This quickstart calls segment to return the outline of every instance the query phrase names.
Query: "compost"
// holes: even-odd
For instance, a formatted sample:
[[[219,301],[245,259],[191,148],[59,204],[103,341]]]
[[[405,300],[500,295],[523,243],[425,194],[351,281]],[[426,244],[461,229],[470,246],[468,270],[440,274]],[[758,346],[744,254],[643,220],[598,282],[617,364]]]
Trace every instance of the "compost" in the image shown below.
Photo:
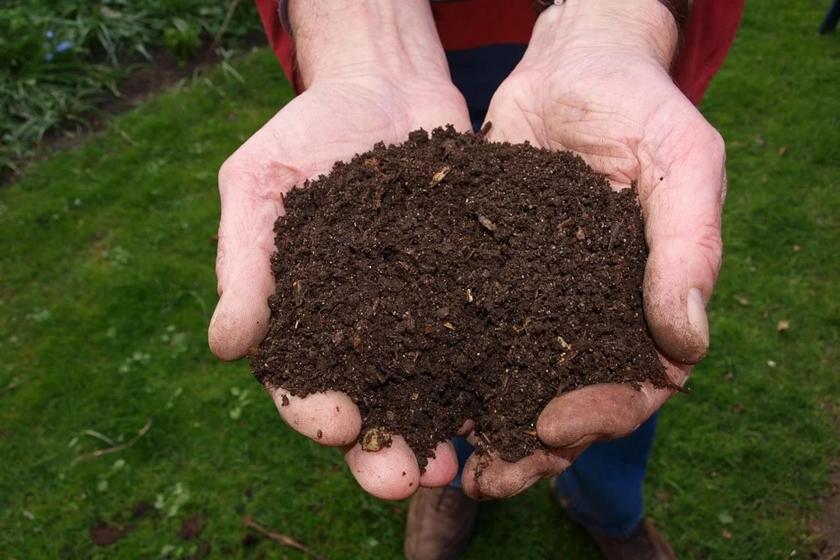
[[[481,134],[459,133],[449,127],[413,132],[403,145],[378,145],[290,193],[285,199],[286,214],[275,223],[277,252],[271,259],[277,292],[270,298],[271,322],[268,335],[252,356],[253,373],[262,383],[301,396],[330,389],[346,392],[358,405],[363,421],[360,442],[375,448],[388,443],[392,434],[404,436],[423,468],[437,443],[454,435],[468,418],[474,421],[474,433],[483,451],[492,450],[511,462],[542,448],[534,427],[543,406],[560,393],[599,383],[670,385],[643,318],[642,285],[647,252],[640,209],[634,188],[615,191],[576,154],[539,149],[529,144],[490,143]]]

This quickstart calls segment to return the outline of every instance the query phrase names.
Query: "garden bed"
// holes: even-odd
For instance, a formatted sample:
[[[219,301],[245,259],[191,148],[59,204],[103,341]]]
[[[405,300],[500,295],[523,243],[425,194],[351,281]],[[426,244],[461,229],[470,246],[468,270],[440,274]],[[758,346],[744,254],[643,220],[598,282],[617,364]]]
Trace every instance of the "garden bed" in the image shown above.
[[[259,18],[251,4],[237,0],[224,4],[203,0],[163,3],[146,0],[128,3],[114,0],[93,3],[74,0],[55,2],[14,0],[0,8],[0,184],[7,183],[18,175],[27,161],[43,153],[46,148],[74,143],[79,135],[98,128],[114,113],[131,106],[133,101],[182,77],[190,75],[198,66],[210,62],[221,62],[231,72],[236,73],[227,62],[235,50],[262,41]]]

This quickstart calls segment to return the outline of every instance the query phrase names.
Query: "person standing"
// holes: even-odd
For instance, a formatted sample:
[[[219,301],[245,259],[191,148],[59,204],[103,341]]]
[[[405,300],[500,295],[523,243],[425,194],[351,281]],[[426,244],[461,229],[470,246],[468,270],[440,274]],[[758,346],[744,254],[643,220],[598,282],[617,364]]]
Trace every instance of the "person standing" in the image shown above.
[[[398,144],[413,130],[450,124],[465,132],[490,121],[489,141],[528,142],[547,149],[575,151],[617,188],[636,183],[645,219],[649,254],[644,287],[646,320],[673,382],[683,384],[710,344],[705,307],[711,295],[721,261],[720,217],[726,189],[724,140],[695,108],[733,41],[744,0],[563,0],[530,2],[526,0],[282,0],[255,0],[271,45],[298,94],[226,161],[218,174],[222,208],[216,269],[220,298],[209,328],[210,348],[222,359],[238,359],[263,338],[269,322],[267,299],[274,289],[268,260],[274,249],[272,224],[283,211],[283,195],[300,183],[380,141]],[[542,478],[551,478],[554,495],[571,516],[592,534],[607,559],[675,558],[665,539],[643,515],[642,488],[659,409],[673,391],[600,384],[559,395],[543,411],[536,426],[539,438],[549,449],[511,464],[493,456],[478,479],[473,475],[477,461],[465,439],[441,443],[423,474],[402,437],[378,453],[363,452],[357,442],[362,419],[349,397],[334,391],[298,399],[278,389],[273,395],[281,415],[293,428],[321,444],[340,447],[357,482],[368,492],[385,500],[413,496],[406,529],[406,556],[413,559],[454,558],[465,548],[473,531],[478,500],[516,495]]]

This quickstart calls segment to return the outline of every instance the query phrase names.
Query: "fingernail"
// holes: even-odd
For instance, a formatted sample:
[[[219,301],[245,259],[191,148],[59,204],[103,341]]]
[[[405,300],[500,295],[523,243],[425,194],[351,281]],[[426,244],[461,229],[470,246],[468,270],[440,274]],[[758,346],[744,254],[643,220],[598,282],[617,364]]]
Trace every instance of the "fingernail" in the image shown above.
[[[545,477],[544,475],[536,475],[527,480],[514,494],[518,494],[534,485]]]
[[[583,446],[587,446],[594,442],[597,436],[590,434],[588,434],[569,444],[561,446],[563,448],[568,449],[572,449]]]
[[[688,292],[687,299],[687,314],[689,323],[694,331],[699,343],[702,343],[702,348],[698,348],[699,351],[705,352],[709,344],[709,330],[705,304],[701,291],[697,288],[693,288]]]

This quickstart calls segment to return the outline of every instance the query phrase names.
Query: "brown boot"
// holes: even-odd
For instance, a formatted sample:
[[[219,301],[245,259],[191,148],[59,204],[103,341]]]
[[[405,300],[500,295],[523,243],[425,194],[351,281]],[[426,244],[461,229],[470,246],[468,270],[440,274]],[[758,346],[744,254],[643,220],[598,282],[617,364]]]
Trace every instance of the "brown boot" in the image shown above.
[[[676,560],[675,552],[664,537],[647,518],[644,518],[636,529],[628,537],[612,537],[599,534],[589,531],[591,536],[598,546],[605,560]],[[567,505],[557,496],[556,485],[556,478],[552,478],[549,483],[550,497],[565,510]]]
[[[405,555],[408,560],[446,560],[455,558],[464,551],[473,533],[479,503],[469,498],[459,489],[446,486],[439,488],[422,488],[413,496],[408,513],[405,540]]]
[[[630,535],[626,537],[611,537],[590,533],[606,560],[676,560],[676,556],[672,548],[662,535],[648,519],[643,519],[638,528]]]

